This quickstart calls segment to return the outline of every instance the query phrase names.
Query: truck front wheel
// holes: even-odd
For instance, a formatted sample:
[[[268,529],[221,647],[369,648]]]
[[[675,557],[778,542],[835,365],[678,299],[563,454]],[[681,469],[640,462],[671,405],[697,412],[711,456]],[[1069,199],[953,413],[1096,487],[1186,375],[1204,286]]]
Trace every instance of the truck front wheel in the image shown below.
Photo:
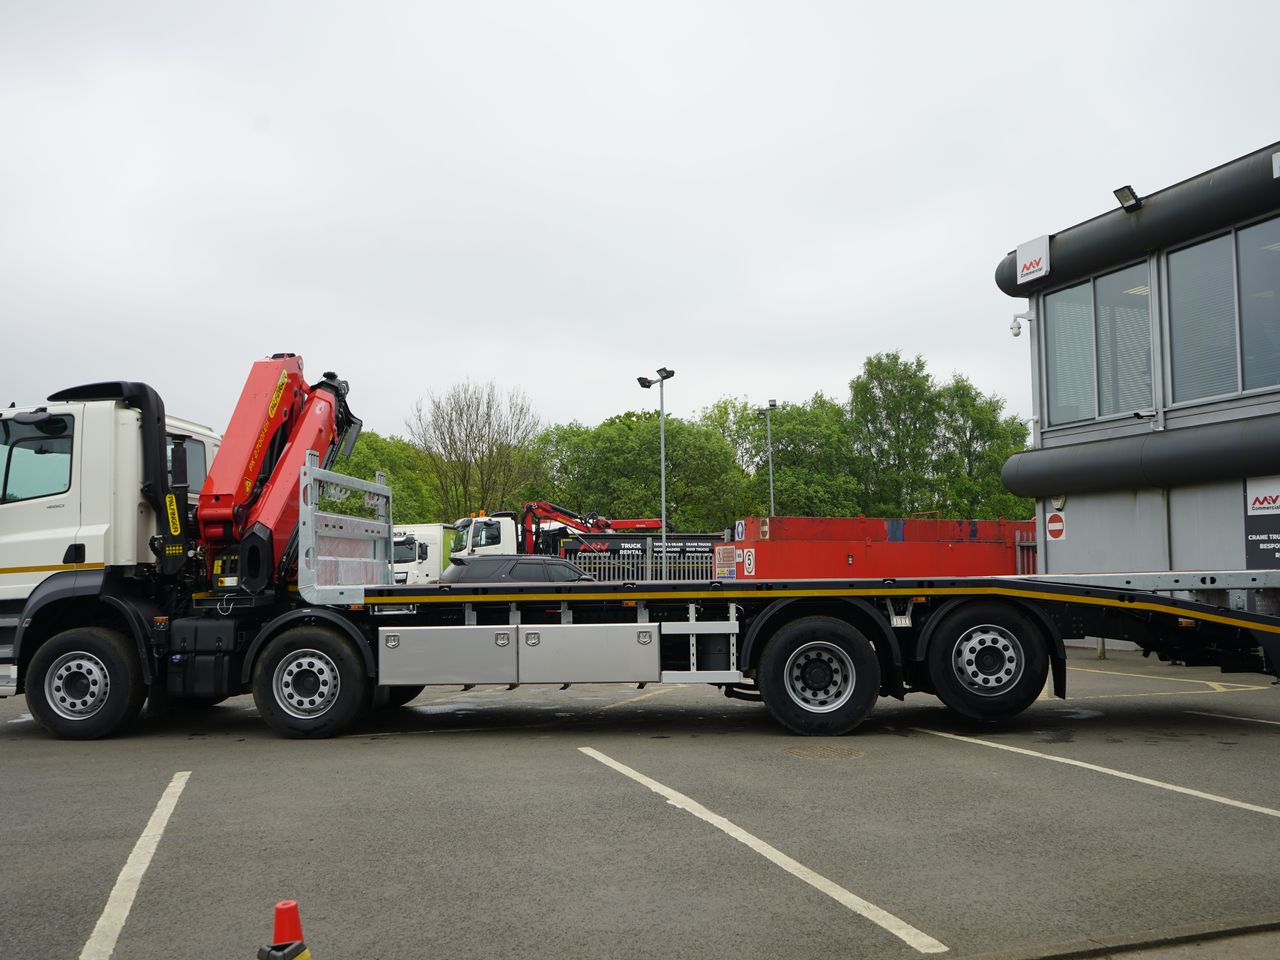
[[[253,696],[260,716],[277,732],[292,738],[319,738],[336,736],[360,716],[368,701],[368,681],[361,656],[349,639],[322,627],[305,625],[286,630],[269,641],[254,665],[252,681]]]
[[[805,735],[841,735],[855,728],[870,711],[879,695],[881,672],[876,651],[866,637],[846,622],[829,617],[816,616],[799,619],[783,626],[768,642],[759,661],[758,681],[765,704],[776,719],[793,732]]]
[[[47,640],[33,655],[26,678],[26,698],[33,717],[49,732],[62,739],[98,739],[112,734],[139,714],[147,693],[137,655],[128,639],[117,631],[95,627],[78,627],[60,633]]]
[[[955,611],[939,624],[927,652],[930,674],[938,696],[953,711],[971,720],[998,720],[1015,716],[1033,703],[1045,686],[1048,666],[1048,653],[1042,632],[1019,610],[1006,604],[988,603],[967,605]]]

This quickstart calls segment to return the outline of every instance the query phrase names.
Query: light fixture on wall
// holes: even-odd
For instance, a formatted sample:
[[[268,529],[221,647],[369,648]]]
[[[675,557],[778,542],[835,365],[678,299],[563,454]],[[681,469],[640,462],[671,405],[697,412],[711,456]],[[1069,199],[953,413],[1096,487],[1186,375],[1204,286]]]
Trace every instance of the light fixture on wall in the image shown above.
[[[1114,195],[1124,211],[1131,213],[1141,208],[1143,201],[1136,193],[1130,184],[1113,190]]]

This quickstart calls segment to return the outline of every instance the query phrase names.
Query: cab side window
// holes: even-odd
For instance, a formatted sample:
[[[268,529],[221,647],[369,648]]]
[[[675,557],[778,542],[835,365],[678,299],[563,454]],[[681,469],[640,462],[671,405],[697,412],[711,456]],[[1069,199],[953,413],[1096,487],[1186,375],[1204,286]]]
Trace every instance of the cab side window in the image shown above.
[[[207,453],[204,441],[194,438],[189,438],[184,441],[185,456],[187,467],[187,477],[190,495],[198,495],[202,490],[207,473]],[[172,437],[166,437],[166,460],[169,483],[173,482],[172,462],[173,446]]]
[[[56,495],[68,491],[71,482],[72,418],[67,416],[46,416],[31,423],[20,423],[13,419],[0,420],[0,504]]]

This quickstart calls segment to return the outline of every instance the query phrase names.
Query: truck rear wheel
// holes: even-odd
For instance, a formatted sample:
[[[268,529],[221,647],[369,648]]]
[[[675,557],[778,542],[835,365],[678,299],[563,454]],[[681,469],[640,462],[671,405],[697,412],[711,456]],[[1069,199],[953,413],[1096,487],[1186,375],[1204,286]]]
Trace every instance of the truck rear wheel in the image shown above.
[[[1006,603],[967,604],[946,617],[938,626],[927,653],[930,673],[938,696],[954,712],[972,720],[998,720],[1015,716],[1033,703],[1045,685],[1048,666],[1048,654],[1043,634],[1024,613]]]
[[[286,630],[269,641],[254,664],[252,682],[253,697],[260,715],[277,732],[292,738],[321,738],[334,736],[343,731],[360,716],[368,702],[369,688],[362,658],[349,639],[323,627],[304,625]]]
[[[879,694],[881,679],[880,665],[875,649],[865,636],[845,621],[814,615],[785,624],[769,641],[760,658],[757,681],[765,704],[778,722],[794,732],[805,735],[841,735],[855,728],[871,710]]]
[[[46,730],[63,739],[95,739],[108,736],[138,716],[147,693],[137,655],[129,640],[119,632],[99,627],[78,627],[57,634],[44,643],[32,657],[26,680],[26,698],[32,715]]]

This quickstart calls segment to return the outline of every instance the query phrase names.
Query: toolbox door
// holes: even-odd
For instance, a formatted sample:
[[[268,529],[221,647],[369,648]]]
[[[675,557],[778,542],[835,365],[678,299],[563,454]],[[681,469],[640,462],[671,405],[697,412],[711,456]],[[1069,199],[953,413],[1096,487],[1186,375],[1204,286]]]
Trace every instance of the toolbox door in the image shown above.
[[[517,628],[513,625],[476,626],[391,627],[379,629],[379,683],[386,685],[517,683]]]
[[[660,656],[659,625],[655,623],[532,625],[519,627],[519,683],[654,682],[660,679]]]

